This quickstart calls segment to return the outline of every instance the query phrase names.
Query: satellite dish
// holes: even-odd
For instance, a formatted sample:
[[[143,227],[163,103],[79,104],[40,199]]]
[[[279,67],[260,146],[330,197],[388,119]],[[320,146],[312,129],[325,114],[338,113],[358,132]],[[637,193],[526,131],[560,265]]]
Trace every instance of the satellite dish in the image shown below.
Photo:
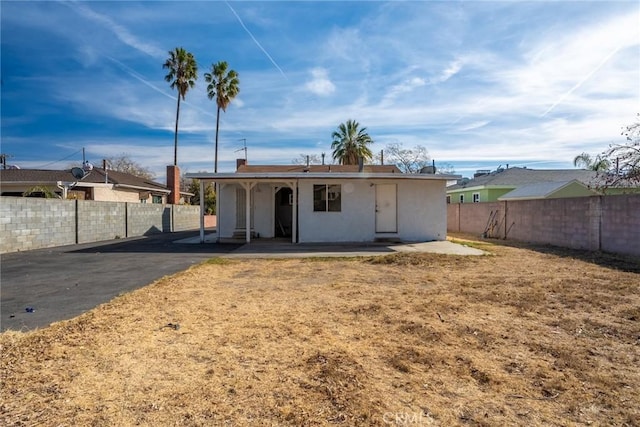
[[[71,169],[71,174],[77,179],[82,179],[85,175],[85,173],[83,169],[79,167],[75,167]]]

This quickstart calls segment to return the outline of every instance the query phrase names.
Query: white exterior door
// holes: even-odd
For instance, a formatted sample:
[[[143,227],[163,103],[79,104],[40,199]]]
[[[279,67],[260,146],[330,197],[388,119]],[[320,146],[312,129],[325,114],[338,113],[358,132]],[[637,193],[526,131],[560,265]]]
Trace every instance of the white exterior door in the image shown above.
[[[397,188],[396,184],[376,184],[376,233],[393,233],[397,232]]]

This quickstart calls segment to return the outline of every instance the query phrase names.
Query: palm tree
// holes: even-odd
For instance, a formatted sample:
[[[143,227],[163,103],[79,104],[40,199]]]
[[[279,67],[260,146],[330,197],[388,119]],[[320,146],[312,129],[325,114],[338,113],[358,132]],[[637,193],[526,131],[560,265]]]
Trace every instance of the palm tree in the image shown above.
[[[193,55],[180,47],[172,51],[169,51],[169,57],[163,65],[163,67],[169,70],[168,74],[165,76],[165,80],[170,83],[171,90],[177,88],[178,92],[175,131],[174,154],[174,166],[177,165],[178,124],[179,119],[180,105],[181,97],[184,101],[186,93],[189,89],[194,87],[197,76],[197,64]]]
[[[598,155],[593,159],[588,153],[584,152],[579,155],[575,157],[573,162],[575,167],[580,167],[589,170],[599,172],[607,171],[610,166],[610,161],[605,157]]]
[[[358,130],[359,123],[354,120],[349,120],[339,125],[337,130],[333,132],[332,136],[333,140],[331,147],[333,150],[333,159],[338,160],[340,164],[347,165],[355,165],[359,164],[359,159],[362,158],[366,161],[372,159],[373,155],[368,145],[374,143],[364,127]]]
[[[228,65],[226,61],[221,61],[211,65],[211,73],[205,73],[205,80],[208,84],[207,89],[208,99],[216,99],[217,109],[215,145],[214,173],[217,173],[218,155],[218,144],[219,124],[220,112],[221,108],[225,112],[232,99],[236,97],[240,91],[238,73],[234,70],[228,70]]]

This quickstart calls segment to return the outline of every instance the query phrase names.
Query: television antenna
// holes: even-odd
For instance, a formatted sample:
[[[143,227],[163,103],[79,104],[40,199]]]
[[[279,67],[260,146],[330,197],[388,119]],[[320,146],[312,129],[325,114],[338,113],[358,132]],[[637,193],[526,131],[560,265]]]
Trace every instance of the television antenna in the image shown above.
[[[246,138],[243,138],[238,140],[239,141],[243,141],[243,148],[233,151],[235,152],[244,151],[244,155],[245,163],[247,160],[247,151]]]

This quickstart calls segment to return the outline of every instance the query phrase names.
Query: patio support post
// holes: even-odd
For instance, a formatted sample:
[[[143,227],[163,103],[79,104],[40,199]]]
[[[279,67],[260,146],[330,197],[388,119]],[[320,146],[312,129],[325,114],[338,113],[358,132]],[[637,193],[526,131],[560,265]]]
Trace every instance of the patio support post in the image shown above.
[[[205,213],[204,194],[204,186],[205,188],[204,180],[201,179],[199,184],[200,204],[200,244],[204,243],[204,217]]]
[[[296,243],[297,239],[297,182],[291,182],[292,192],[292,243]]]
[[[249,243],[250,241],[250,228],[251,220],[250,215],[251,209],[250,202],[251,196],[250,198],[251,185],[249,184],[245,186],[245,210],[246,242]]]
[[[242,182],[241,184],[245,190],[245,222],[246,230],[245,234],[246,242],[248,243],[250,242],[250,238],[251,230],[250,232],[251,218],[251,207],[250,203],[251,199],[251,189],[257,184],[254,182]]]
[[[216,210],[215,214],[216,216],[216,243],[220,243],[221,239],[220,234],[220,214],[221,208],[220,210],[221,203],[220,194],[221,186],[216,180],[215,185]]]

